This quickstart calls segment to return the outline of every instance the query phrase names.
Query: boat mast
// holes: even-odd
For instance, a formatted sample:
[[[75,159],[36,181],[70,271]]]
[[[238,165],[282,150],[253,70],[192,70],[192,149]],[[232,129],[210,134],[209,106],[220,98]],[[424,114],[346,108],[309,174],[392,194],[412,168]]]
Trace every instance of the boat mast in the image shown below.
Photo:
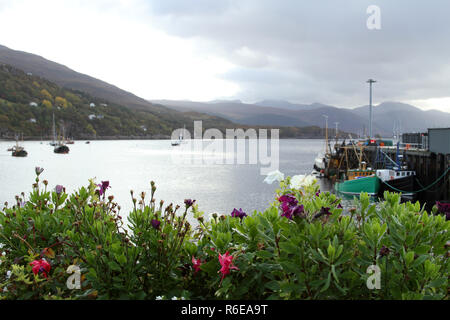
[[[53,114],[53,142],[56,142],[56,132],[55,123],[54,112]]]

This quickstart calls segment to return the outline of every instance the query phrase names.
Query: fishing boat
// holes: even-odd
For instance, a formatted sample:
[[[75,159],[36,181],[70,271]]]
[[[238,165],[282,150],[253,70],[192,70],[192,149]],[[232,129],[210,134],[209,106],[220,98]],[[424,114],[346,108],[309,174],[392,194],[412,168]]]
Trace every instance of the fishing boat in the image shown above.
[[[314,161],[314,166],[313,166],[316,171],[320,172],[326,168],[326,158],[324,154],[319,152]]]
[[[399,170],[391,169],[381,169],[376,171],[376,176],[380,179],[381,183],[381,187],[379,191],[381,195],[386,191],[395,192],[402,192],[402,197],[412,201],[416,197],[414,192],[415,188],[416,172],[411,170],[397,169]]]
[[[408,170],[408,168],[405,164],[403,157],[400,153],[399,144],[398,142],[397,145],[396,160],[391,159],[388,155],[381,150],[379,150],[381,157],[387,161],[384,169],[377,169],[376,174],[381,182],[380,195],[384,195],[384,191],[397,192],[401,192],[403,198],[407,200],[414,200],[417,192],[414,192],[416,185],[416,172],[412,170]]]
[[[353,169],[347,171],[347,179],[340,182],[336,182],[335,187],[336,191],[348,195],[358,195],[362,192],[366,192],[372,196],[377,196],[379,192],[381,183],[380,184],[380,179],[376,176],[375,171],[370,169]]]

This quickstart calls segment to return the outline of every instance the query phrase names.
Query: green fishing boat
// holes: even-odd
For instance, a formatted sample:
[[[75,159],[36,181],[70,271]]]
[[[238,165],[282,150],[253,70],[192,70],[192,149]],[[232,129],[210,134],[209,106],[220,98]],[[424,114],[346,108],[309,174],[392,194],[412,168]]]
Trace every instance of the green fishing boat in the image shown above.
[[[347,174],[349,179],[341,182],[336,182],[335,187],[336,191],[348,195],[358,195],[362,192],[367,192],[369,195],[376,196],[378,193],[381,185],[380,180],[375,174],[374,170],[349,170]]]

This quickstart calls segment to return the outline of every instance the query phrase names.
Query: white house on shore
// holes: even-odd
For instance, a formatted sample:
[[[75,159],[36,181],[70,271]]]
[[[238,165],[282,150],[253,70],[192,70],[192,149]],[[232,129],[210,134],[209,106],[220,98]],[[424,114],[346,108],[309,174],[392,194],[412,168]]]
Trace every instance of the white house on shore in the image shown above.
[[[30,101],[29,106],[33,107],[37,107],[39,105],[35,102],[31,102]]]
[[[89,120],[99,119],[99,120],[104,118],[104,117],[103,115],[99,115],[91,114],[88,116]]]
[[[37,123],[37,120],[34,118],[30,118],[28,121],[31,123]]]

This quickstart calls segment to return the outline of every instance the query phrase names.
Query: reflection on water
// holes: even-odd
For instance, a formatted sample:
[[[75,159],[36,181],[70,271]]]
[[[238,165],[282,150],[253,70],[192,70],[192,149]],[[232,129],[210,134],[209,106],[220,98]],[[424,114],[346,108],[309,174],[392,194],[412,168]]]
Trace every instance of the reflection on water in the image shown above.
[[[92,141],[89,145],[82,141],[76,141],[74,145],[69,145],[70,153],[66,155],[56,154],[46,141],[42,144],[38,141],[22,143],[29,154],[27,158],[14,158],[7,150],[14,142],[0,142],[0,203],[14,202],[14,196],[25,190],[26,195],[31,190],[31,186],[34,181],[36,166],[46,168],[40,177],[49,181],[49,187],[53,188],[58,184],[64,185],[69,193],[88,183],[88,179],[95,178],[98,183],[102,180],[109,180],[111,187],[108,192],[114,194],[116,201],[122,206],[122,215],[125,216],[132,207],[130,189],[136,192],[145,191],[149,194],[151,180],[155,181],[157,187],[156,196],[158,202],[162,198],[166,204],[171,202],[182,205],[185,198],[196,199],[200,209],[207,214],[215,212],[229,215],[234,208],[241,208],[245,211],[264,210],[274,199],[274,194],[277,184],[269,185],[263,182],[265,176],[260,174],[261,164],[217,164],[204,161],[200,163],[182,163],[173,160],[178,156],[185,156],[184,152],[193,152],[172,146],[169,140],[122,140],[120,141]],[[312,170],[314,160],[318,152],[324,149],[324,140],[280,140],[279,155],[279,170],[286,175],[309,174]],[[322,191],[332,190],[332,186],[327,180],[319,179]],[[218,154],[204,153],[203,158],[214,159]],[[224,159],[231,157],[226,152]],[[194,152],[195,157],[201,156]]]

